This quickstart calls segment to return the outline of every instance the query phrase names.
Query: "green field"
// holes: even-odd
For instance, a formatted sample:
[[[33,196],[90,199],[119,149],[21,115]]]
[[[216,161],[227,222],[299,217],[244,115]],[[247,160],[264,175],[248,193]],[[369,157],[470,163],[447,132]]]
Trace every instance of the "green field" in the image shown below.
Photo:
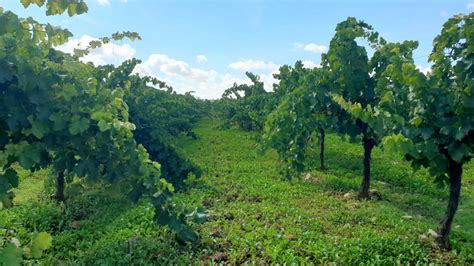
[[[38,262],[45,264],[181,264],[215,262],[238,264],[250,262],[259,264],[276,263],[326,263],[351,264],[437,263],[474,264],[474,213],[470,210],[474,209],[474,163],[465,166],[461,203],[455,218],[451,240],[453,247],[452,252],[441,252],[432,247],[433,239],[427,233],[429,229],[435,230],[446,206],[447,187],[438,188],[423,170],[413,173],[409,165],[396,155],[376,150],[373,156],[373,187],[380,196],[369,201],[360,201],[355,199],[362,170],[361,145],[342,141],[337,136],[329,135],[327,141],[327,172],[315,171],[305,174],[299,180],[285,181],[280,173],[281,166],[274,151],[262,152],[256,139],[259,135],[237,129],[219,130],[220,121],[202,120],[196,127],[197,140],[182,137],[175,145],[203,169],[203,178],[189,181],[189,189],[176,195],[175,200],[190,207],[203,205],[211,212],[208,221],[201,225],[193,225],[201,236],[197,244],[178,243],[170,230],[153,223],[153,208],[144,201],[137,205],[128,202],[119,184],[112,185],[82,184],[70,190],[70,197],[65,205],[49,200],[50,187],[47,169],[31,175],[22,171],[22,178],[29,178],[29,182],[22,182],[16,192],[16,207],[0,212],[0,222],[16,232],[22,243],[29,240],[31,232],[46,231],[53,235],[53,245]],[[318,150],[313,150],[316,164]]]
[[[335,1],[208,1],[46,0],[16,0],[0,2],[0,266],[41,265],[474,265],[474,14],[474,3],[397,4],[345,3],[343,10]]]

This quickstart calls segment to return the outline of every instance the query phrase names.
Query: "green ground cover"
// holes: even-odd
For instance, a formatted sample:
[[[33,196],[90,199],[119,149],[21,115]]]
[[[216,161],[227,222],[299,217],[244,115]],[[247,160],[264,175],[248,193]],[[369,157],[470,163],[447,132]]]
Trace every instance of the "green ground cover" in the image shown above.
[[[16,207],[0,212],[0,223],[10,230],[17,232],[21,242],[28,241],[31,232],[46,231],[53,235],[53,245],[38,262],[45,264],[180,264],[216,262],[237,264],[249,262],[260,264],[273,263],[329,263],[348,264],[441,263],[470,264],[474,262],[474,163],[465,166],[461,204],[455,219],[452,235],[453,252],[440,252],[434,248],[428,230],[435,229],[444,212],[447,199],[447,187],[440,188],[433,184],[425,171],[413,172],[408,164],[400,159],[398,155],[376,149],[373,155],[373,188],[377,190],[377,197],[369,201],[359,201],[355,199],[362,172],[362,145],[341,141],[337,136],[329,135],[327,139],[327,172],[311,171],[297,180],[288,181],[283,179],[276,153],[271,150],[262,155],[257,139],[259,135],[237,129],[219,130],[220,121],[202,120],[194,130],[197,140],[182,137],[177,143],[178,148],[202,168],[204,176],[199,180],[190,180],[188,190],[179,193],[175,199],[190,207],[204,205],[210,212],[209,220],[201,225],[194,225],[201,237],[198,244],[179,243],[168,229],[157,226],[153,221],[153,208],[145,202],[135,205],[128,201],[119,185],[95,185],[81,184],[72,189],[67,203],[58,205],[49,199],[49,172],[45,170],[33,174],[22,172],[23,181],[16,192]],[[316,169],[318,152],[315,148],[313,157]]]

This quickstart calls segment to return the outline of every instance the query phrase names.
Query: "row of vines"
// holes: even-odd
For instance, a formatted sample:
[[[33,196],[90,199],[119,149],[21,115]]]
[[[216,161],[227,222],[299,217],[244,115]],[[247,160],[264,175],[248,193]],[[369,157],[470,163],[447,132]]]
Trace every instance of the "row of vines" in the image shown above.
[[[174,92],[173,88],[154,78],[139,76],[131,72],[140,61],[135,59],[124,62],[119,66],[98,66],[81,62],[80,58],[103,44],[124,39],[135,40],[141,37],[135,32],[119,32],[89,43],[87,49],[75,49],[73,56],[59,51],[54,48],[65,43],[73,35],[67,30],[38,22],[31,18],[20,18],[15,14],[0,7],[0,200],[2,209],[12,207],[14,195],[12,189],[18,187],[20,181],[17,172],[20,168],[32,171],[48,168],[54,173],[56,192],[51,197],[58,201],[66,201],[65,189],[76,179],[99,183],[104,182],[120,182],[132,200],[148,199],[155,209],[156,224],[169,226],[181,241],[196,241],[198,236],[190,226],[190,222],[202,223],[206,217],[205,209],[187,210],[173,203],[172,196],[176,189],[182,189],[182,181],[192,174],[197,178],[201,175],[200,169],[174,149],[172,138],[180,134],[195,137],[191,130],[194,124],[204,113],[200,102],[190,94],[180,95]],[[52,236],[45,232],[38,232],[32,235],[29,242],[19,242],[16,232],[0,226],[0,264],[15,265],[26,259],[40,258],[43,251],[51,246]],[[67,13],[72,16],[87,12],[87,4],[81,0],[21,0],[22,4],[27,7],[33,4],[45,8],[47,16]]]
[[[235,85],[226,91],[218,103],[227,124],[235,124],[246,130],[257,130],[262,132],[262,145],[276,149],[285,166],[284,173],[289,179],[308,169],[306,157],[312,139],[319,139],[320,169],[325,170],[324,151],[326,131],[354,141],[359,141],[363,147],[363,172],[358,199],[369,199],[371,176],[371,155],[374,148],[379,146],[399,152],[412,166],[415,170],[421,167],[427,168],[436,182],[448,184],[450,188],[448,207],[446,213],[439,225],[437,243],[443,248],[450,249],[449,236],[452,222],[459,203],[463,165],[471,160],[474,147],[474,13],[457,15],[445,22],[440,34],[434,39],[432,52],[429,56],[431,71],[423,74],[416,67],[412,52],[418,47],[417,41],[389,42],[380,36],[371,25],[351,17],[338,24],[327,53],[321,55],[321,66],[311,69],[307,68],[299,61],[293,66],[282,66],[278,74],[274,75],[279,82],[271,92],[266,92],[258,77],[248,72],[252,85]]]

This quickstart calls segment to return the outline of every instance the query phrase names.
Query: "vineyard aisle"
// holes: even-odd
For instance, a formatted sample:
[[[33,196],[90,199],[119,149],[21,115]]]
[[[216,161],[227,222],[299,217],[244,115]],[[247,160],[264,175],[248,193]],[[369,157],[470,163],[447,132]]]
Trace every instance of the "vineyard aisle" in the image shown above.
[[[226,1],[183,4],[179,1],[75,0],[0,0],[0,266],[41,265],[474,265],[474,33],[474,3],[456,3],[377,5],[345,4],[343,9],[329,1],[281,1]],[[231,42],[225,41],[230,29],[235,37]]]
[[[280,176],[277,155],[273,150],[262,155],[256,139],[259,135],[237,129],[219,130],[220,121],[202,120],[195,129],[197,140],[182,136],[176,144],[179,150],[203,169],[202,179],[187,182],[190,188],[176,195],[175,201],[190,207],[205,206],[211,213],[208,221],[201,225],[192,225],[200,235],[200,241],[195,244],[178,243],[170,230],[165,227],[157,227],[153,220],[154,210],[146,200],[137,205],[128,201],[125,194],[113,185],[85,187],[84,192],[76,193],[63,206],[49,200],[43,189],[48,186],[48,170],[40,171],[31,175],[21,170],[21,178],[31,180],[21,183],[15,199],[17,206],[0,213],[0,220],[23,235],[40,230],[48,232],[53,236],[53,244],[40,261],[47,265],[75,263],[86,264],[167,264],[180,265],[207,261],[235,263],[254,262],[259,263],[282,262],[338,262],[342,264],[357,264],[370,261],[379,264],[392,264],[396,262],[424,262],[431,261],[467,264],[473,261],[474,239],[474,214],[468,211],[474,207],[474,186],[473,163],[467,164],[460,208],[454,223],[452,240],[454,249],[459,254],[433,251],[428,230],[435,229],[443,213],[447,195],[447,187],[439,190],[422,171],[413,176],[410,166],[394,155],[374,150],[374,186],[381,198],[368,201],[355,200],[362,170],[361,145],[344,142],[332,134],[327,135],[327,172],[312,172],[303,176],[302,180],[286,181]],[[315,160],[314,169],[318,168],[318,150],[313,150]]]
[[[182,139],[179,144],[181,150],[203,169],[203,178],[194,187],[179,198],[189,203],[205,205],[212,213],[210,220],[199,228],[203,246],[198,259],[225,260],[234,263],[242,263],[246,261],[269,262],[335,261],[349,263],[373,262],[422,261],[444,260],[455,262],[472,261],[474,246],[474,215],[467,211],[473,207],[473,164],[466,165],[462,204],[456,217],[452,240],[458,256],[453,253],[439,253],[432,249],[429,229],[435,230],[444,210],[447,188],[437,188],[423,171],[413,174],[409,165],[393,154],[385,154],[377,149],[374,153],[374,187],[377,191],[375,198],[368,202],[355,200],[362,169],[359,145],[341,141],[337,136],[328,135],[328,171],[307,173],[300,181],[286,181],[282,179],[276,153],[272,151],[262,154],[256,140],[257,134],[245,132],[238,129],[219,130],[220,121],[205,120],[200,122],[195,130],[199,140]],[[315,165],[318,165],[318,151],[314,150]]]

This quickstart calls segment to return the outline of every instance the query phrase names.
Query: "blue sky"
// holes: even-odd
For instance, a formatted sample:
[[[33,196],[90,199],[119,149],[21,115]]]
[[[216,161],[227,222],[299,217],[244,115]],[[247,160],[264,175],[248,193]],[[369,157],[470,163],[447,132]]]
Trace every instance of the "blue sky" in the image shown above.
[[[141,58],[143,63],[136,72],[155,76],[168,82],[180,92],[192,90],[200,98],[216,98],[234,82],[247,82],[243,73],[248,70],[260,75],[269,90],[273,81],[272,76],[281,64],[293,64],[297,60],[303,60],[308,68],[319,63],[321,53],[327,48],[337,23],[350,16],[362,19],[375,27],[387,41],[419,40],[420,45],[415,54],[417,64],[424,69],[428,68],[427,56],[430,52],[432,40],[439,32],[443,23],[454,14],[474,12],[474,1],[414,1],[371,1],[367,0],[357,1],[286,1],[214,0],[210,1],[186,0],[165,1],[151,0],[88,0],[89,10],[87,14],[74,17],[63,16],[45,17],[44,10],[35,7],[24,9],[17,0],[0,0],[0,6],[13,11],[21,16],[32,16],[38,20],[67,28],[74,33],[74,38],[60,49],[70,52],[75,45],[86,43],[94,37],[108,36],[113,32],[127,30],[139,32],[144,40],[136,42],[118,42],[99,49],[85,59],[97,64],[116,63],[131,57]]]

